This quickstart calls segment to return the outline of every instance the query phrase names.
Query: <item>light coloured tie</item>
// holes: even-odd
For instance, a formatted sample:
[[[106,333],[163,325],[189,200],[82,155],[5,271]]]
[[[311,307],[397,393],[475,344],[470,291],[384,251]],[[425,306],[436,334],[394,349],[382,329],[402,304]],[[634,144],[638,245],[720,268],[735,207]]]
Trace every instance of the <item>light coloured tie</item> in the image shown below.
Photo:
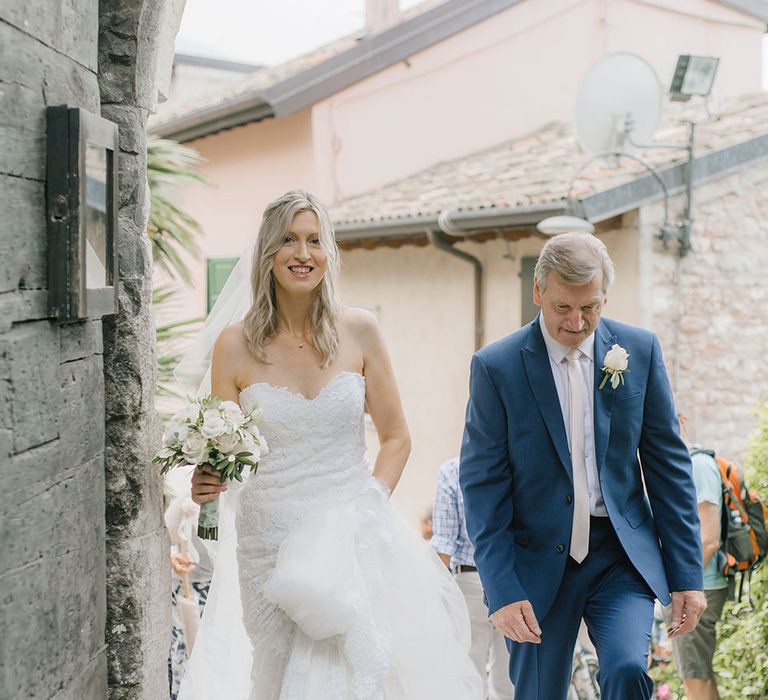
[[[573,348],[567,353],[568,367],[570,434],[572,473],[574,491],[573,498],[573,523],[570,547],[570,556],[579,563],[587,556],[589,546],[590,510],[584,444],[584,402],[583,398],[584,386],[583,379],[578,365],[582,354],[578,348]]]

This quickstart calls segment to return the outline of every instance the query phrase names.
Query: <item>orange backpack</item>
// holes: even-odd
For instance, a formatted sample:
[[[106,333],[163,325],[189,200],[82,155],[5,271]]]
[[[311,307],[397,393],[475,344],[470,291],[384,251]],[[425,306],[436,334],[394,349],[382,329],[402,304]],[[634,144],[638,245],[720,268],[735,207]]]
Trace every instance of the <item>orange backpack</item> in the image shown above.
[[[696,449],[691,454],[704,453],[715,459],[721,476],[723,503],[721,517],[721,539],[720,558],[723,574],[729,578],[729,585],[732,595],[735,588],[735,577],[738,572],[742,574],[738,599],[741,598],[745,575],[750,579],[752,571],[768,556],[768,504],[755,489],[748,489],[744,480],[743,470],[737,463],[728,461],[711,451]]]

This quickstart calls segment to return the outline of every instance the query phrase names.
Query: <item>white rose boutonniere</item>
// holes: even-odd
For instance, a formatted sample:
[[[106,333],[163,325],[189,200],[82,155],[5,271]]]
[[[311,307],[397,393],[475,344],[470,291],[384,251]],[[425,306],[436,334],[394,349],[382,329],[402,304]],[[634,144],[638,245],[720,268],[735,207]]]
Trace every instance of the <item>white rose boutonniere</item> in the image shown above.
[[[602,381],[598,388],[602,391],[609,379],[613,389],[616,390],[620,384],[624,383],[623,373],[628,371],[628,362],[629,354],[624,348],[615,343],[606,354],[603,363],[602,371],[604,374]]]

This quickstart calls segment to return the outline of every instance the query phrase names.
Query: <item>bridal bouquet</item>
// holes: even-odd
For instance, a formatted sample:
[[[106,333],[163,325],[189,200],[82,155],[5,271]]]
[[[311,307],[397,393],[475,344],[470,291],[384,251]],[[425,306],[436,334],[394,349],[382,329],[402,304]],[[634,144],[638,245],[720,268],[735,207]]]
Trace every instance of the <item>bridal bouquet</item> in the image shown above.
[[[226,480],[243,481],[242,472],[248,466],[253,473],[257,470],[260,458],[268,452],[267,444],[258,427],[261,415],[257,408],[245,414],[237,403],[209,396],[190,403],[171,418],[163,437],[163,446],[151,462],[161,464],[161,473],[165,474],[173,467],[192,464],[199,466],[206,465],[218,472],[222,483]],[[204,539],[218,540],[218,498],[201,505],[198,523],[198,536]]]

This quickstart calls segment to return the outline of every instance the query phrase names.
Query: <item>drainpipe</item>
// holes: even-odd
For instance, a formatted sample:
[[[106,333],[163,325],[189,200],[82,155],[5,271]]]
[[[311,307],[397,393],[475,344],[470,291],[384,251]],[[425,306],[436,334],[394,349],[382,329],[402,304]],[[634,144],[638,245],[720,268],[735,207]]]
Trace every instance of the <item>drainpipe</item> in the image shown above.
[[[467,231],[451,220],[451,210],[446,209],[442,211],[438,217],[439,232],[427,228],[426,233],[430,241],[436,248],[473,265],[474,269],[474,324],[475,350],[482,348],[484,344],[483,285],[484,270],[481,262],[477,257],[455,248],[447,242],[446,237]]]

